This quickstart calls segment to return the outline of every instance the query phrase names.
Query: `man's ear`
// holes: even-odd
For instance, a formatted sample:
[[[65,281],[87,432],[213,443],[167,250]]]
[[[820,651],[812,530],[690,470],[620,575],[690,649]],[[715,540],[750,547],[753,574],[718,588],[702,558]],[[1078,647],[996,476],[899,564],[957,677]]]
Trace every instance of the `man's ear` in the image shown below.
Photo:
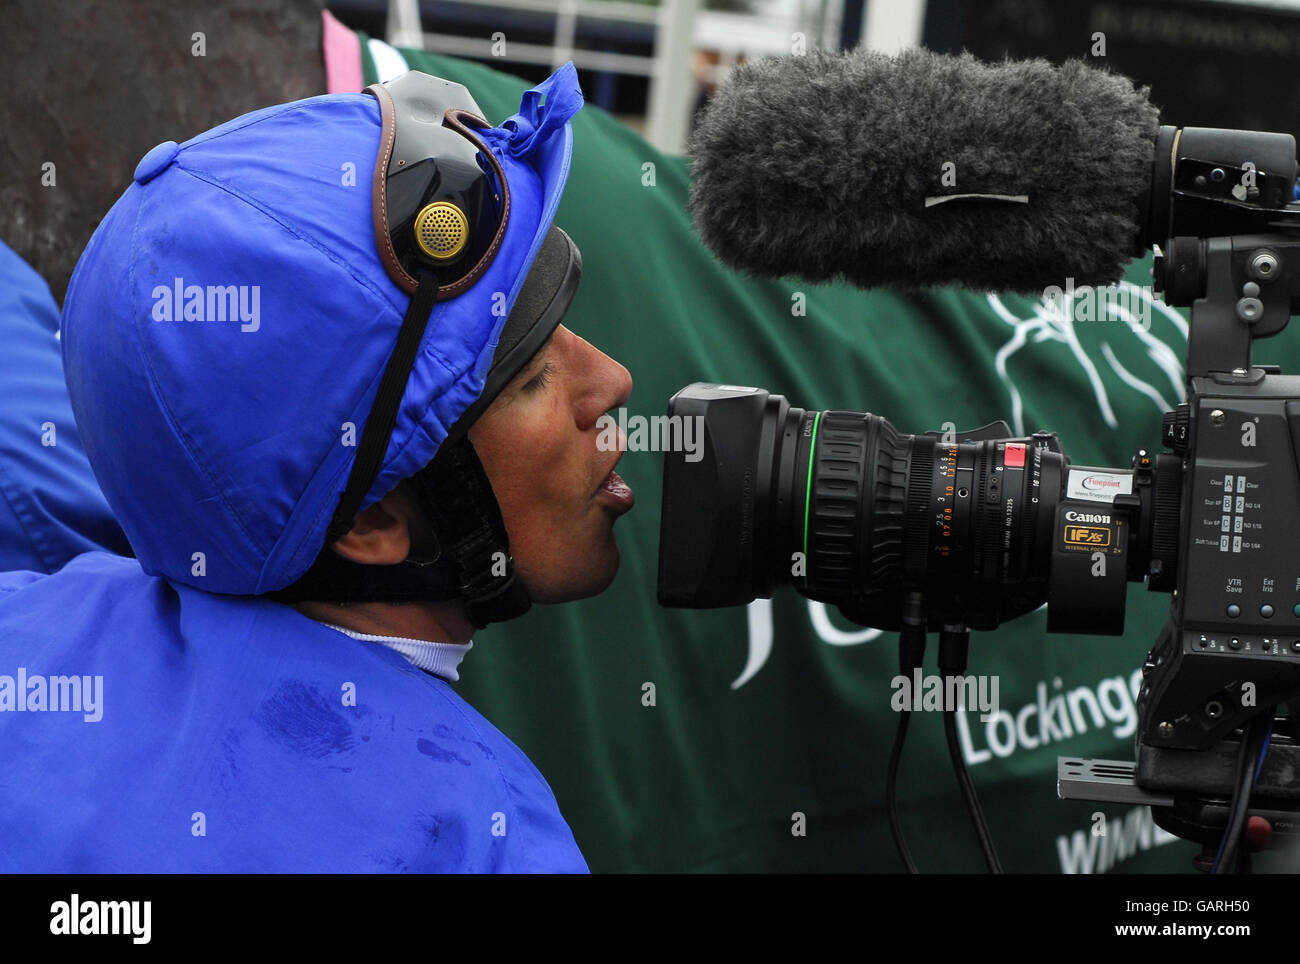
[[[378,502],[357,515],[351,530],[333,545],[333,549],[345,558],[360,564],[373,565],[392,565],[404,561],[411,553],[411,517],[407,500],[395,489]]]

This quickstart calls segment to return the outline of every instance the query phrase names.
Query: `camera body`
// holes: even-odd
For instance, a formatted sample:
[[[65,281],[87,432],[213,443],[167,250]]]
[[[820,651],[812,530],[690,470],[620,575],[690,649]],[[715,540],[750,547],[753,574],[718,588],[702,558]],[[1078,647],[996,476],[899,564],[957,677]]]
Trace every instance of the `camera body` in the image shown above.
[[[1163,127],[1159,132],[1150,189],[1138,202],[1141,246],[1158,245],[1152,280],[1169,305],[1191,307],[1185,402],[1164,416],[1162,455],[1139,450],[1127,468],[1073,466],[1052,432],[1014,439],[1004,422],[961,433],[906,435],[872,413],[803,410],[759,388],[696,383],[675,394],[668,414],[702,419],[704,456],[688,463],[679,453],[666,453],[658,596],[666,606],[707,607],[741,605],[787,584],[866,626],[898,630],[922,599],[925,627],[988,630],[1046,604],[1049,632],[1122,634],[1128,581],[1171,594],[1170,617],[1143,664],[1136,765],[1127,779],[1167,805],[1181,794],[1231,796],[1232,761],[1242,740],[1234,732],[1254,717],[1300,698],[1300,379],[1251,362],[1253,340],[1279,334],[1300,306],[1300,205],[1291,200],[1296,179],[1295,142],[1289,135]],[[1267,798],[1300,800],[1300,749],[1289,732],[1278,732],[1257,786]]]
[[[1300,378],[1257,368],[1191,378],[1188,401],[1166,417],[1166,434],[1183,469],[1177,572],[1169,621],[1144,663],[1139,708],[1137,784],[1150,790],[1228,792],[1228,776],[1206,782],[1212,770],[1201,751],[1212,751],[1229,734],[1263,709],[1287,703],[1300,695],[1300,553],[1295,542],[1300,520]],[[1274,794],[1300,798],[1300,782],[1293,780]]]

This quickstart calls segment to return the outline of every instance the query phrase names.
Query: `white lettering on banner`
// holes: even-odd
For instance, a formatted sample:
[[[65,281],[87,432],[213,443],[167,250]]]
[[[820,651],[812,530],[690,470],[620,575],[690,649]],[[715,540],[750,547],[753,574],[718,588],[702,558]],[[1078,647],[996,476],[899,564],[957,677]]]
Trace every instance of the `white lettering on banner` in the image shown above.
[[[1118,863],[1157,846],[1161,846],[1179,839],[1155,825],[1149,806],[1132,807],[1122,816],[1107,816],[1105,825],[1108,829],[1104,835],[1091,832],[1091,827],[1075,831],[1068,835],[1057,835],[1056,842],[1061,871],[1065,874],[1083,874],[1106,873]]]
[[[828,645],[841,646],[857,645],[877,639],[884,631],[874,628],[867,628],[851,631],[839,630],[830,620],[826,604],[811,600],[806,600],[812,625],[819,638]]]
[[[1040,680],[1033,687],[1034,699],[1016,708],[997,709],[984,720],[977,720],[973,729],[966,712],[955,714],[961,749],[968,765],[975,766],[995,758],[1006,759],[1021,750],[1034,750],[1064,742],[1097,729],[1108,729],[1116,739],[1128,739],[1137,729],[1136,697],[1141,683],[1141,670],[1134,670],[1130,677],[1116,676],[1102,679],[1093,686],[1081,685],[1065,691],[1062,679]],[[745,667],[730,687],[735,691],[750,681],[766,664],[775,642],[771,598],[752,601],[747,608],[748,650]],[[883,633],[876,629],[844,631],[832,624],[826,604],[807,600],[810,622],[819,639],[835,646],[857,645],[877,639]]]
[[[985,703],[993,710],[981,719],[975,699],[966,701],[967,710],[955,713],[959,744],[967,765],[976,766],[996,758],[1003,760],[1022,750],[1042,750],[1097,730],[1107,729],[1116,740],[1132,737],[1138,725],[1136,699],[1142,681],[1140,668],[1127,677],[1118,675],[1101,679],[1094,685],[1080,685],[1067,690],[1060,676],[1032,684],[1033,699],[1017,707],[997,708],[997,695]],[[1178,839],[1155,826],[1148,807],[1136,807],[1121,815],[1106,815],[1106,834],[1092,833],[1092,826],[1056,837],[1057,854],[1063,874],[1104,873],[1137,854]],[[747,683],[760,671],[770,657],[774,639],[772,600],[759,598],[748,604],[748,656],[743,672],[730,686],[734,691]],[[820,640],[834,646],[856,645],[877,639],[883,632],[876,629],[843,630],[832,624],[826,604],[807,600],[811,625]],[[975,728],[971,727],[970,714],[977,714]]]
[[[731,683],[731,689],[736,690],[753,678],[766,662],[771,652],[773,638],[772,603],[771,598],[759,598],[752,601],[747,608],[747,635],[748,647],[746,664],[738,678]]]
[[[746,664],[739,677],[731,683],[730,688],[735,690],[746,684],[762,669],[771,653],[774,634],[771,599],[759,598],[749,603],[747,608],[748,648]],[[812,626],[818,637],[827,644],[837,646],[857,645],[875,640],[882,635],[882,630],[870,628],[848,631],[841,630],[831,622],[826,605],[820,602],[807,600],[809,615]]]
[[[1000,710],[975,731],[982,737],[974,740],[966,712],[956,714],[957,731],[964,758],[972,766],[987,762],[994,757],[1005,759],[1020,749],[1033,750],[1080,736],[1094,729],[1103,729],[1112,724],[1111,734],[1120,740],[1131,736],[1137,728],[1136,696],[1141,684],[1141,669],[1134,671],[1127,684],[1121,675],[1101,680],[1096,687],[1080,686],[1065,692],[1060,677],[1053,678],[1050,692],[1046,681],[1038,681],[1035,690],[1037,699],[1014,710]]]

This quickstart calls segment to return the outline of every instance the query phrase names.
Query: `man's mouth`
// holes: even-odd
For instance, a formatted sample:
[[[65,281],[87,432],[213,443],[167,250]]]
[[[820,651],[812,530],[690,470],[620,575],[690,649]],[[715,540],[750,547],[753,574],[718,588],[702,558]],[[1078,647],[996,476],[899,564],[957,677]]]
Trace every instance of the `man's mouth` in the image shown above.
[[[597,495],[605,502],[617,508],[622,512],[629,510],[635,502],[635,496],[633,490],[612,468],[609,473],[597,491]]]

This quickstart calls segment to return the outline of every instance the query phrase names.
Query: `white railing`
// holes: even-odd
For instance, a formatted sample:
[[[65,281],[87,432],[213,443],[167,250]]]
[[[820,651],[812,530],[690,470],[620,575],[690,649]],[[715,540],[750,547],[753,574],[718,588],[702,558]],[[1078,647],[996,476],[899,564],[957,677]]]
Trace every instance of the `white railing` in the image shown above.
[[[701,0],[665,0],[658,6],[607,0],[461,0],[488,8],[550,13],[556,17],[552,44],[523,43],[506,38],[506,61],[548,66],[553,70],[571,59],[578,68],[648,77],[650,81],[646,138],[667,153],[683,153],[697,86],[692,71],[695,19]],[[493,38],[462,37],[424,32],[420,20],[418,0],[389,0],[387,41],[395,46],[413,47],[461,57],[491,58],[494,54]],[[576,28],[579,17],[621,22],[653,24],[655,31],[654,55],[645,56],[588,50],[576,47]]]

